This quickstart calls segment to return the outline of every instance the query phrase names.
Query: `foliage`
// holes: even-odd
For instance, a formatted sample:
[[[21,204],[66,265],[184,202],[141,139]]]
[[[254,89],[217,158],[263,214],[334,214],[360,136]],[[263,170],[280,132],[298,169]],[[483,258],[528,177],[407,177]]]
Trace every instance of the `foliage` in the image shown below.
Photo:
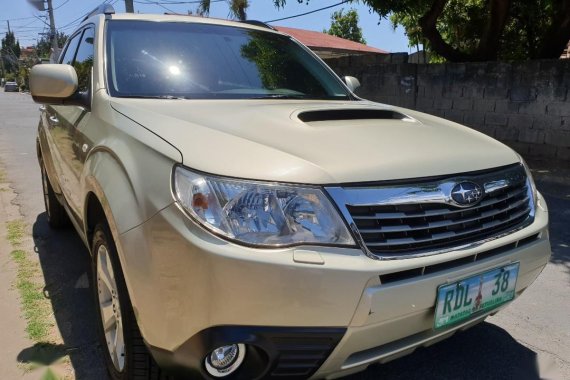
[[[265,88],[276,89],[282,87],[282,83],[287,83],[284,74],[287,64],[280,53],[279,45],[277,41],[270,40],[263,38],[256,38],[256,32],[252,32],[252,38],[249,43],[241,47],[241,55],[256,65],[259,71],[262,83]]]
[[[36,45],[36,52],[39,58],[49,58],[51,53],[51,41],[50,36],[46,35],[39,40]],[[64,46],[68,38],[68,36],[63,32],[57,32],[57,42],[60,49]]]
[[[329,29],[322,32],[366,45],[366,42],[362,34],[362,29],[358,25],[359,19],[357,11],[355,9],[351,9],[347,12],[343,14],[344,8],[339,11],[335,11],[331,16],[331,25]]]
[[[229,17],[243,21],[247,19],[246,11],[249,6],[249,0],[227,0],[228,5],[230,9]],[[211,0],[200,0],[200,2],[196,13],[200,15],[207,16],[209,15],[210,7]]]
[[[29,79],[30,71],[33,66],[38,63],[37,57],[33,56],[34,57],[28,57],[23,63],[20,67],[18,74],[18,84],[22,90],[29,90]]]
[[[248,43],[241,46],[240,52],[242,56],[254,64],[258,70],[263,87],[269,90],[287,90],[296,91],[300,93],[323,94],[323,89],[319,82],[311,75],[303,75],[302,72],[307,70],[296,58],[296,54],[290,50],[291,44],[284,44],[282,38],[274,38],[268,37],[265,33],[254,31],[249,31],[251,38]]]
[[[13,73],[7,73],[6,72],[5,77],[6,82],[13,81],[17,80],[16,79],[16,75]]]
[[[403,25],[412,45],[422,44],[434,55],[453,61],[514,60],[548,58],[559,58],[570,38],[570,0],[385,0],[360,0],[383,19],[389,17],[394,25]],[[283,7],[287,0],[273,0],[276,7]],[[307,0],[297,0],[299,4]]]
[[[5,38],[2,39],[1,44],[1,53],[5,71],[10,72],[16,72],[18,68],[18,60],[20,56],[21,50],[19,42],[15,38],[14,32],[6,32]]]
[[[89,56],[88,58],[82,61],[75,61],[73,65],[76,71],[78,79],[78,90],[83,92],[88,91],[90,83],[91,74],[91,70],[93,66],[93,56]]]

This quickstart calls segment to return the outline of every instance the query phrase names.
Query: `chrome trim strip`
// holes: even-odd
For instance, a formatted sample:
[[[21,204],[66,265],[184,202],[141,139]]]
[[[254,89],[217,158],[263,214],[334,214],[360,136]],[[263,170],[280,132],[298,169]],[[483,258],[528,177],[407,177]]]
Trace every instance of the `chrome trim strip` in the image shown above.
[[[472,249],[486,243],[503,237],[525,228],[533,222],[535,214],[536,205],[530,180],[526,174],[524,167],[521,165],[514,168],[509,168],[481,175],[460,175],[437,181],[430,181],[412,186],[397,185],[387,186],[348,187],[332,186],[325,187],[326,191],[334,201],[350,228],[358,245],[367,256],[375,260],[392,260],[409,259],[430,256],[448,252]],[[460,207],[451,198],[450,193],[455,184],[464,181],[470,181],[480,184],[485,191],[485,195],[520,182],[525,177],[526,190],[530,208],[529,217],[514,228],[496,235],[472,242],[439,249],[420,249],[417,253],[397,254],[390,255],[373,253],[368,248],[359,230],[356,225],[355,220],[349,211],[347,206],[371,206],[394,205],[425,203],[432,203],[449,205]],[[470,205],[470,207],[476,208],[482,205]]]

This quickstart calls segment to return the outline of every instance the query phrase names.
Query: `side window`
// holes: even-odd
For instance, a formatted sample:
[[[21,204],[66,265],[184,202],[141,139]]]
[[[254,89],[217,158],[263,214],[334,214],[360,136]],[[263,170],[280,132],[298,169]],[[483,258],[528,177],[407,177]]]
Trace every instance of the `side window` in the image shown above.
[[[62,56],[59,63],[62,64],[67,64],[71,65],[80,40],[81,34],[80,32],[79,34],[75,35],[69,42],[65,51],[65,52]]]
[[[81,92],[85,92],[89,90],[91,79],[91,70],[93,65],[94,53],[94,30],[91,28],[87,28],[84,32],[81,39],[73,65],[77,73],[79,85],[78,90]]]

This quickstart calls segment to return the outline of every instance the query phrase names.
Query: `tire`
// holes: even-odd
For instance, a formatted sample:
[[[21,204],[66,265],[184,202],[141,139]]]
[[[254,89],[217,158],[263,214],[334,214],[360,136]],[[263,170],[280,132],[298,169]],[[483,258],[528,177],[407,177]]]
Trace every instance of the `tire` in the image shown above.
[[[94,231],[92,246],[93,258],[93,285],[97,314],[97,322],[102,351],[107,369],[112,380],[168,380],[167,376],[160,369],[150,354],[142,338],[133,310],[128,293],[112,236],[106,224],[97,224]],[[107,320],[107,329],[105,329],[103,320]],[[123,347],[120,346],[122,336]],[[118,340],[113,341],[116,335]]]
[[[69,218],[64,207],[59,201],[56,196],[46,171],[45,165],[41,161],[41,170],[43,194],[44,202],[49,226],[54,229],[61,229],[67,227],[69,224]]]

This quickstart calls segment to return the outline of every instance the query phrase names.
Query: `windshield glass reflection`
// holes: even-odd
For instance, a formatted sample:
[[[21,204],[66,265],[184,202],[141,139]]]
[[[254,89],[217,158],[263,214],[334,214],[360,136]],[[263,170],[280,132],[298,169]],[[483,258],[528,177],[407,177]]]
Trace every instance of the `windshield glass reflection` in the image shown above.
[[[274,33],[235,27],[195,23],[132,21],[117,20],[109,22],[107,33],[108,72],[111,95],[121,97],[146,97],[203,99],[212,98],[295,98],[348,100],[348,94],[337,78],[307,51],[288,37]]]

